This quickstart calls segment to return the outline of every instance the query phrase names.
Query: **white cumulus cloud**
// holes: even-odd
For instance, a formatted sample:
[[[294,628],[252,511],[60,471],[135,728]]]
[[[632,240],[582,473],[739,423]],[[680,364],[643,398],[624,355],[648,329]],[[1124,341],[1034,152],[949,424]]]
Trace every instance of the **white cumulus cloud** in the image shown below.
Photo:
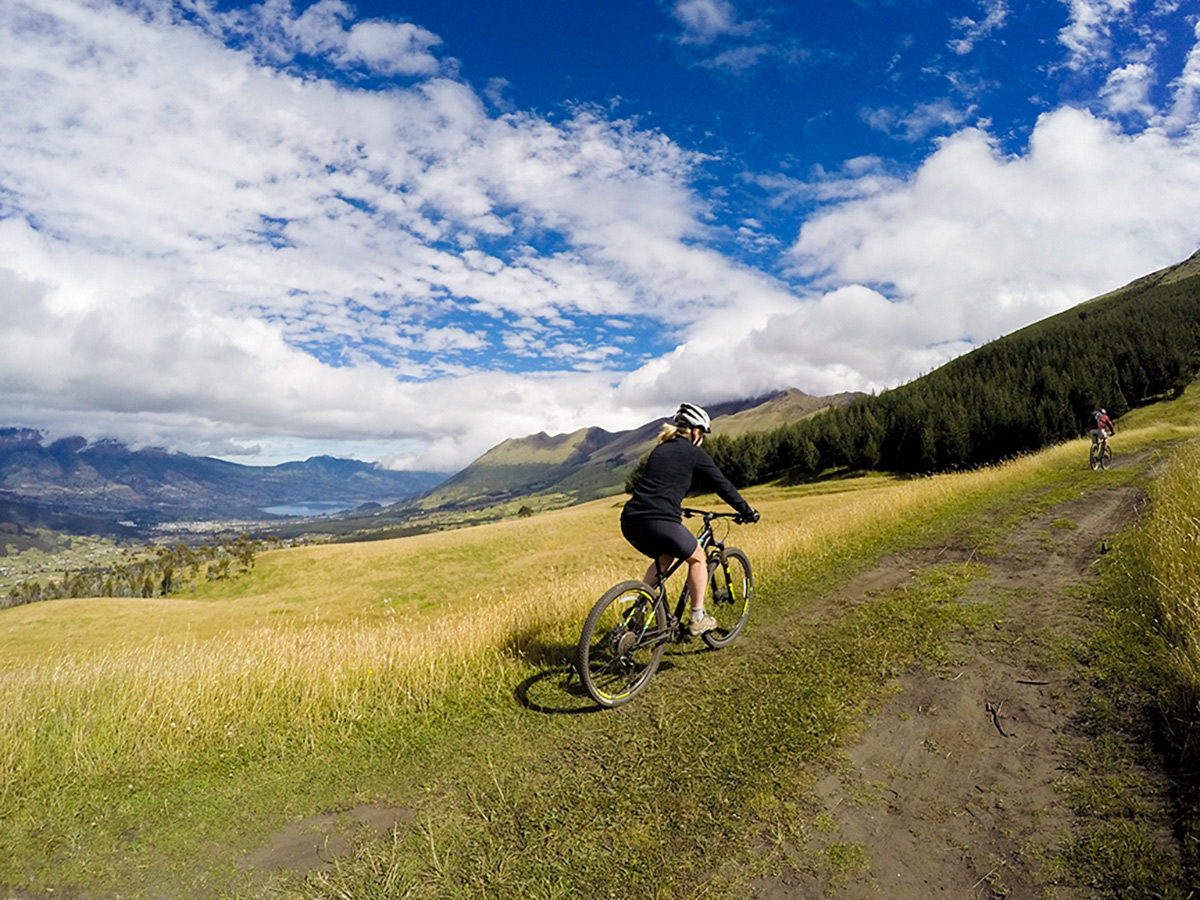
[[[1200,242],[1200,134],[1196,127],[1197,50],[1176,74],[1154,57],[1107,59],[1112,33],[1130,11],[1129,3],[1075,0],[1059,38],[1072,65],[1104,59],[1108,81],[1093,110],[1063,107],[1044,113],[1022,149],[1005,153],[971,106],[927,99],[866,114],[915,153],[931,132],[948,135],[910,166],[866,154],[812,173],[747,172],[746,180],[770,192],[762,208],[723,217],[726,190],[712,188],[713,161],[660,131],[581,105],[551,116],[509,107],[497,113],[420,23],[359,18],[344,1],[320,0],[299,11],[287,0],[270,0],[226,11],[204,0],[5,0],[0,12],[0,422],[267,461],[336,445],[395,466],[455,470],[508,436],[594,425],[620,430],[669,411],[684,396],[714,402],[792,385],[814,393],[893,386],[985,341],[1191,254]],[[728,0],[684,0],[669,6],[691,47],[708,59],[769,44],[769,29]],[[1006,3],[988,0],[980,18],[956,23],[958,40],[977,42],[1006,26]],[[1169,85],[1169,108],[1153,107],[1160,83]]]

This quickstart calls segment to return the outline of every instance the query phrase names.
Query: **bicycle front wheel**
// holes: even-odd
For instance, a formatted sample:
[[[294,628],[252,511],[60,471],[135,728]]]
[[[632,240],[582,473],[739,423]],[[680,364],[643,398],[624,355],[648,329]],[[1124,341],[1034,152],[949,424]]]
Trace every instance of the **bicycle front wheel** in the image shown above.
[[[711,649],[721,649],[729,645],[742,631],[749,615],[753,594],[753,580],[750,562],[744,552],[736,548],[727,548],[723,553],[715,552],[709,557],[709,576],[705,596],[705,611],[716,619],[717,625],[714,629],[703,634],[703,640]]]
[[[585,623],[576,652],[576,667],[586,691],[601,706],[612,708],[628,702],[644,689],[660,663],[665,649],[667,615],[661,599],[648,585],[639,581],[628,581],[614,586],[597,601]]]
[[[1108,468],[1111,462],[1111,452],[1106,444],[1102,448],[1099,455],[1099,464],[1101,468],[1106,469]]]

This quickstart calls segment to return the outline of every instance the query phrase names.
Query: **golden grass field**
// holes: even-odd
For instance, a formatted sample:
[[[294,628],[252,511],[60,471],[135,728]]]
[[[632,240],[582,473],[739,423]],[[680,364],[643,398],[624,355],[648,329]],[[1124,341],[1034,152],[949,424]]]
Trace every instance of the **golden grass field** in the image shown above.
[[[1138,610],[1143,618],[1142,626],[1155,633],[1163,647],[1163,655],[1172,671],[1162,680],[1170,686],[1162,704],[1170,720],[1179,723],[1176,738],[1184,752],[1196,740],[1191,730],[1200,725],[1200,478],[1200,444],[1190,443],[1172,456],[1169,464],[1151,486],[1150,495],[1154,512],[1130,538],[1116,581],[1129,607]]]
[[[367,717],[412,715],[449,691],[467,694],[498,680],[508,683],[524,664],[520,651],[532,642],[569,648],[588,609],[607,585],[641,575],[645,562],[620,538],[618,520],[622,496],[571,508],[477,527],[384,541],[303,547],[262,553],[251,573],[234,581],[205,583],[192,592],[165,598],[97,598],[46,602],[0,611],[0,810],[18,825],[31,797],[44,804],[58,783],[120,781],[149,771],[185,771],[200,759],[234,757],[252,743],[255,752],[300,741],[329,743]],[[745,493],[763,515],[759,525],[730,528],[725,540],[749,552],[760,596],[772,597],[771,584],[886,535],[954,513],[975,500],[1086,467],[1087,442],[1079,439],[994,467],[966,473],[903,480],[874,475],[797,487],[761,486]],[[1167,617],[1178,644],[1178,664],[1200,685],[1200,548],[1196,539],[1200,493],[1194,474],[1199,453],[1187,449],[1164,481],[1162,535],[1151,537],[1153,577],[1173,603]],[[1113,444],[1116,454],[1171,445],[1197,436],[1196,387],[1182,399],[1127,416]],[[688,501],[694,507],[718,505],[709,497]]]
[[[306,703],[329,710],[343,709],[347,697],[373,683],[400,692],[393,702],[419,701],[459,680],[466,660],[488,655],[500,660],[520,635],[541,634],[568,643],[599,593],[609,584],[641,575],[645,561],[622,540],[618,526],[621,496],[534,517],[392,540],[283,549],[260,554],[252,573],[233,581],[201,584],[194,593],[161,598],[67,599],[18,607],[0,613],[0,663],[6,699],[0,718],[0,735],[13,736],[34,710],[51,705],[78,730],[73,745],[88,745],[85,723],[109,705],[113,720],[134,726],[146,751],[160,739],[169,748],[170,721],[216,722],[199,710],[223,709],[225,721],[243,720],[283,683],[302,693]],[[878,475],[794,488],[764,487],[746,492],[764,516],[758,525],[731,529],[725,539],[749,552],[761,594],[774,577],[803,566],[818,566],[827,555],[959,505],[967,499],[1034,477],[1039,469],[1078,466],[1087,444],[1076,440],[1003,465],[968,473],[899,480]],[[1121,430],[1120,453],[1171,437],[1160,423],[1149,430]],[[694,506],[720,506],[713,496],[690,499]],[[1174,427],[1180,438],[1191,429]]]
[[[146,761],[183,752],[201,738],[217,741],[229,730],[252,726],[258,706],[276,701],[282,689],[301,698],[311,724],[336,714],[426,700],[470,671],[490,679],[479,659],[491,656],[497,666],[516,637],[534,633],[569,642],[603,586],[641,574],[643,561],[618,535],[619,504],[609,499],[535,518],[388,541],[287,549],[262,554],[252,575],[233,582],[207,584],[188,597],[67,599],[5,610],[0,649],[6,703],[0,717],[1,744],[43,759],[48,748],[31,743],[30,724],[52,708],[68,732],[69,768],[89,765],[86,748],[97,741],[96,729],[128,732]],[[768,591],[772,575],[796,566],[819,564],[823,557],[879,531],[896,529],[1015,476],[1012,468],[1074,464],[1080,445],[1065,445],[1047,453],[976,473],[902,481],[873,477],[847,482],[837,494],[825,489],[758,489],[749,494],[764,516],[761,523],[728,536],[751,554],[761,591]],[[172,740],[180,722],[190,723],[189,742]],[[22,777],[7,768],[5,782]]]

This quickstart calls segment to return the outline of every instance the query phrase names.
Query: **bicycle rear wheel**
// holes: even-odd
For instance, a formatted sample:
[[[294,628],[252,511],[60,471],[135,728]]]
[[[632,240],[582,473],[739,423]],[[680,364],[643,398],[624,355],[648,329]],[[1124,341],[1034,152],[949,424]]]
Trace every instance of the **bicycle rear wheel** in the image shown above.
[[[723,554],[714,551],[709,558],[709,576],[705,594],[705,611],[717,620],[717,627],[702,636],[706,644],[713,649],[721,649],[729,645],[741,632],[748,618],[753,595],[753,577],[750,563],[745,553],[738,548],[726,548]]]
[[[627,581],[610,588],[596,603],[585,622],[576,653],[576,667],[586,691],[601,706],[612,708],[628,702],[644,689],[660,663],[665,649],[667,614],[661,599],[648,585],[639,581]]]
[[[1093,444],[1089,456],[1089,460],[1090,468],[1094,471],[1099,468],[1101,458],[1099,449],[1097,445]]]

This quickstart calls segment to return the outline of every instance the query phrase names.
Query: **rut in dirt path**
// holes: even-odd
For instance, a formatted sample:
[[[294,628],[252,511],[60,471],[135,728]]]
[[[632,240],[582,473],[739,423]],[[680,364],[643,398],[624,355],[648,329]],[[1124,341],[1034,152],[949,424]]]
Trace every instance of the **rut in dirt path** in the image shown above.
[[[758,632],[757,639],[769,641],[774,630],[793,636],[841,615],[868,596],[904,586],[920,569],[946,562],[975,562],[986,566],[990,574],[973,585],[981,600],[1003,599],[1006,610],[984,640],[961,641],[950,650],[955,665],[936,674],[916,668],[899,677],[900,691],[871,719],[836,771],[818,772],[817,801],[832,828],[807,827],[810,838],[799,857],[818,862],[754,882],[752,899],[914,900],[1006,897],[1042,900],[1050,884],[1030,848],[1052,849],[1074,820],[1057,788],[1082,739],[1070,725],[1081,707],[1083,690],[1055,650],[1065,645],[1082,624],[1070,591],[1091,576],[1102,541],[1131,522],[1146,500],[1140,490],[1100,488],[1035,518],[1013,531],[995,556],[982,556],[967,546],[951,544],[883,559],[824,598]],[[368,806],[298,822],[240,864],[263,874],[283,870],[295,876],[325,868],[349,850],[348,833],[366,828],[381,836],[412,818],[412,809]],[[862,848],[862,869],[838,872],[824,862],[833,846]]]
[[[1064,649],[1084,625],[1073,590],[1092,575],[1106,539],[1130,523],[1147,501],[1140,489],[1096,489],[1015,529],[994,557],[982,558],[960,550],[935,550],[882,561],[820,604],[851,602],[867,593],[900,587],[920,568],[941,561],[973,561],[987,565],[989,576],[973,585],[980,599],[1003,600],[1004,612],[985,638],[960,641],[951,648],[952,665],[936,674],[916,667],[899,678],[900,691],[873,716],[837,771],[822,773],[816,789],[829,827],[813,830],[806,850],[827,863],[756,881],[753,900],[880,900],[919,900],[1005,897],[1011,900],[1041,900],[1055,883],[1039,863],[1072,828],[1073,818],[1058,788],[1084,740],[1071,726],[1087,696]],[[846,871],[830,866],[831,848],[860,847],[859,864]],[[1090,896],[1077,884],[1073,898]]]

